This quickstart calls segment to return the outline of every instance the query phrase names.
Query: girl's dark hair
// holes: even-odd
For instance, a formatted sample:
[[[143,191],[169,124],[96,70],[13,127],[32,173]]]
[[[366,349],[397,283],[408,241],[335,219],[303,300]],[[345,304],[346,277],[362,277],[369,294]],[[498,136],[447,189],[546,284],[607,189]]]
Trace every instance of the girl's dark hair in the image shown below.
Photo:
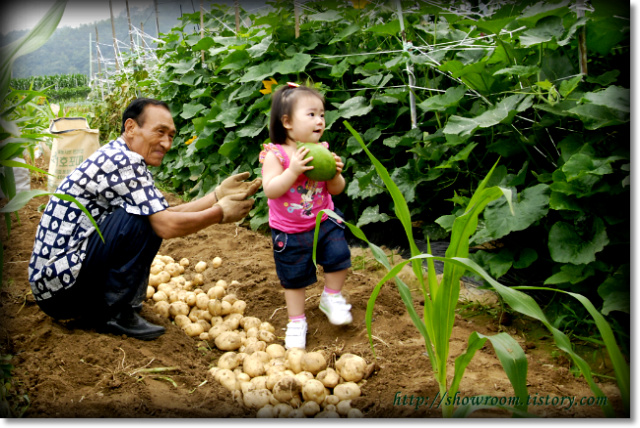
[[[269,130],[271,143],[282,144],[286,141],[287,133],[282,122],[282,117],[286,115],[291,118],[294,106],[300,96],[306,95],[307,96],[312,95],[317,97],[321,100],[324,108],[325,102],[324,96],[315,89],[307,86],[302,86],[294,87],[287,85],[281,87],[275,91],[272,97],[272,103],[270,115],[270,126]]]
[[[148,98],[137,98],[130,103],[125,110],[123,114],[122,119],[121,134],[125,133],[125,124],[126,120],[130,118],[134,120],[140,127],[144,126],[144,110],[147,105],[161,106],[165,108],[170,112],[170,108],[166,102],[154,99]]]

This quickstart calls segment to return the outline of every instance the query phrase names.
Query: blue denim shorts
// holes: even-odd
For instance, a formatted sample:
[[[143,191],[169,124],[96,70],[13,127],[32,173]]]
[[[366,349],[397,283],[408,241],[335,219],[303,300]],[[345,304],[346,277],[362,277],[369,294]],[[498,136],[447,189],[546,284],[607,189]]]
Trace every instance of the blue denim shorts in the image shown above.
[[[316,268],[312,261],[313,249],[314,229],[307,232],[295,233],[288,233],[272,228],[272,238],[276,271],[282,285],[286,289],[297,289],[307,287],[317,281]],[[324,272],[334,272],[346,269],[351,266],[351,254],[344,233],[345,224],[330,217],[322,222],[319,231],[316,260],[319,265],[323,266]]]

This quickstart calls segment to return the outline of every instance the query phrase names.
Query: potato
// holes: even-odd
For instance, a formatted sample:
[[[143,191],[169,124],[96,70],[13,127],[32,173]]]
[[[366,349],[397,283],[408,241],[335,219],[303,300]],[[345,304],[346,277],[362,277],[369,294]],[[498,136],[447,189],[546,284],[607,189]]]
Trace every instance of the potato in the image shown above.
[[[195,304],[199,309],[203,310],[207,310],[208,306],[209,298],[206,294],[202,293],[196,295]]]
[[[218,323],[214,325],[213,325],[209,332],[210,339],[211,339],[215,340],[218,336],[224,332],[228,332],[230,331],[227,325],[223,323]]]
[[[211,325],[209,326],[213,326],[213,325],[212,321],[213,317],[208,310],[200,310],[199,314],[199,318],[206,321]]]
[[[347,418],[362,418],[364,417],[362,411],[359,409],[355,408],[351,408],[347,414]]]
[[[207,263],[203,261],[199,261],[195,266],[195,268],[194,268],[197,273],[201,273],[205,271],[207,267]]]
[[[251,389],[267,389],[266,387],[266,383],[267,377],[263,375],[259,376],[257,376],[250,379]],[[249,376],[248,373],[247,376]]]
[[[232,287],[240,286],[241,284],[240,282],[236,280],[232,280],[232,282],[228,285]]]
[[[274,333],[264,330],[259,330],[258,334],[258,338],[263,341],[267,343],[271,343],[275,341],[277,338]]]
[[[262,322],[259,329],[273,333],[275,333],[275,328],[271,323],[267,322]]]
[[[278,344],[274,344],[272,343],[266,347],[266,351],[270,356],[273,359],[284,358],[285,353],[286,351],[284,347],[282,345]]]
[[[226,291],[226,289],[228,286],[228,282],[222,279],[221,279],[216,282],[216,286],[220,286],[224,288]]]
[[[245,316],[241,321],[240,326],[246,331],[253,327],[257,329],[258,330],[260,326],[261,322],[257,317],[247,316]]]
[[[287,376],[281,371],[277,372],[267,372],[267,378],[266,385],[267,389],[272,390],[275,386],[279,380],[280,380],[285,376]]]
[[[227,302],[231,305],[233,305],[238,299],[236,295],[237,294],[232,293],[230,294],[226,294],[222,299],[223,302]]]
[[[246,330],[245,330],[248,338],[254,338],[257,340],[259,340],[258,336],[260,331],[256,327],[252,327]]]
[[[146,298],[147,299],[151,299],[156,291],[154,287],[150,285],[148,287],[147,285]]]
[[[347,353],[341,356],[336,363],[336,371],[346,382],[357,382],[363,379],[367,369],[366,361],[363,358],[356,355]]]
[[[289,413],[288,418],[306,418],[301,408],[295,408]]]
[[[166,301],[157,301],[153,307],[154,312],[165,318],[169,318],[170,317],[169,308],[170,304]]]
[[[222,303],[220,300],[216,299],[210,299],[207,307],[209,312],[214,316],[221,316],[222,314]]]
[[[212,261],[212,267],[214,268],[218,268],[220,267],[222,263],[222,259],[220,257],[216,256]]]
[[[253,378],[253,377],[265,375],[266,371],[263,362],[258,352],[254,352],[246,357],[243,362],[243,371]]]
[[[175,317],[174,322],[178,327],[183,328],[187,326],[188,325],[192,324],[192,322],[186,315],[182,314],[179,314]]]
[[[310,372],[306,371],[302,371],[294,375],[303,385],[309,380],[314,379],[314,375]]]
[[[191,307],[195,306],[197,297],[194,291],[187,291],[185,295],[185,303]]]
[[[309,352],[302,356],[301,362],[301,366],[302,370],[311,372],[314,376],[327,367],[327,363],[324,356],[321,352]]]
[[[200,273],[198,273],[194,275],[192,279],[192,284],[197,287],[204,284],[204,276]]]
[[[242,315],[238,314],[230,314],[224,317],[223,318],[223,322],[230,326],[231,331],[232,330],[236,330],[239,328],[240,322],[242,318]]]
[[[179,262],[180,266],[187,267],[189,266],[189,259],[185,258],[182,258]]]
[[[171,303],[169,307],[169,312],[172,317],[175,317],[180,314],[187,315],[187,317],[190,311],[190,308],[186,303],[178,301]]]
[[[231,370],[227,369],[218,369],[214,375],[214,379],[218,381],[225,388],[230,391],[234,391],[240,389],[235,375]]]
[[[274,406],[270,404],[268,404],[261,408],[260,408],[256,414],[257,419],[258,418],[274,418]]]
[[[171,285],[167,283],[161,283],[156,286],[156,291],[161,291],[168,295],[173,291],[174,291],[174,287]]]
[[[203,332],[207,332],[208,333],[212,326],[211,325],[208,321],[202,319],[198,319],[194,322],[203,326]],[[198,312],[202,312],[204,311],[200,311]]]
[[[205,331],[199,335],[199,339],[202,341],[208,342],[209,340],[209,336],[208,332]]]
[[[152,275],[153,277],[163,271],[164,267],[164,265],[154,264],[153,263],[150,269],[150,280]]]
[[[266,389],[261,389],[259,390],[255,390],[249,391],[243,395],[243,399],[244,405],[251,408],[258,409],[265,407],[266,405],[270,403],[271,392]]]
[[[218,360],[217,367],[226,369],[233,370],[238,367],[242,362],[243,358],[239,353],[232,351],[228,351],[223,354]]]
[[[165,266],[164,271],[169,273],[171,277],[175,277],[179,275],[180,275],[180,268],[179,264],[175,263],[170,263]]]
[[[217,299],[221,299],[225,296],[226,292],[224,288],[220,286],[213,286],[207,291],[207,295],[212,299],[214,298]]]
[[[321,382],[315,379],[309,379],[303,384],[302,389],[302,398],[306,401],[314,401],[319,404],[323,403],[325,399],[329,394],[328,390],[325,387]]]
[[[336,411],[332,410],[326,410],[326,409],[316,415],[315,418],[340,418],[340,416]]]
[[[154,293],[152,297],[153,300],[157,302],[162,301],[168,301],[168,297],[166,293],[162,291],[157,291],[159,292]]]
[[[250,385],[251,378],[247,374],[243,372],[238,372],[240,373],[236,373],[236,379],[242,384],[248,384]],[[235,368],[234,371],[235,373]]]
[[[164,263],[167,264],[175,262],[175,261],[172,257],[164,255],[159,255],[159,253],[156,257]]]
[[[316,375],[316,379],[323,383],[324,386],[328,388],[334,388],[340,381],[340,377],[334,369],[330,368],[325,368],[327,369],[321,371]]]
[[[201,324],[197,323],[191,323],[183,327],[183,329],[188,336],[193,337],[199,336],[200,334],[204,332],[204,328]]]
[[[247,303],[243,300],[236,300],[232,305],[231,309],[231,313],[235,313],[243,315],[246,309]]]
[[[274,413],[275,417],[282,418],[288,418],[291,413],[294,410],[292,406],[288,404],[284,403],[279,403],[274,406]]]
[[[157,274],[157,277],[159,282],[157,283],[167,283],[170,281],[171,277],[171,275],[167,272],[163,270]]]
[[[295,399],[299,399],[300,394],[302,387],[300,383],[295,377],[291,376],[284,376],[273,386],[273,395],[279,402],[288,403],[292,403]]]
[[[336,411],[342,416],[347,416],[348,412],[352,409],[351,404],[351,400],[344,400],[339,402],[336,406]]]
[[[333,394],[337,396],[341,401],[346,400],[351,400],[360,396],[361,392],[360,387],[354,382],[345,382],[347,383],[342,383],[336,386],[333,391]]]
[[[245,349],[243,350],[248,354],[252,354],[256,352],[263,351],[265,351],[266,347],[266,343],[264,341],[256,340],[257,341],[252,341],[248,344],[243,345]]]
[[[220,306],[220,315],[225,316],[225,315],[229,315],[231,313],[231,309],[232,305],[227,301],[221,301]]]
[[[304,349],[297,348],[288,349],[285,353],[285,366],[289,369],[291,369],[294,373],[298,373],[302,371],[301,362],[302,358],[306,352]]]
[[[335,395],[331,394],[327,396],[322,404],[323,407],[331,406],[331,405],[335,406],[336,405],[340,402],[340,398]]]
[[[230,331],[226,331],[219,334],[215,339],[215,344],[218,349],[225,351],[233,351],[238,349],[242,344],[241,339],[237,332]],[[211,336],[211,329],[209,332]],[[216,327],[212,327],[212,329]]]
[[[301,409],[305,416],[309,417],[313,417],[314,416],[320,412],[320,406],[317,402],[313,401],[307,401],[302,404]]]
[[[186,283],[186,281],[184,277],[180,275],[179,276],[173,277],[169,280],[168,284],[178,288],[183,288]]]
[[[170,292],[168,296],[168,302],[171,303],[178,301],[180,301],[178,291],[174,290]]]

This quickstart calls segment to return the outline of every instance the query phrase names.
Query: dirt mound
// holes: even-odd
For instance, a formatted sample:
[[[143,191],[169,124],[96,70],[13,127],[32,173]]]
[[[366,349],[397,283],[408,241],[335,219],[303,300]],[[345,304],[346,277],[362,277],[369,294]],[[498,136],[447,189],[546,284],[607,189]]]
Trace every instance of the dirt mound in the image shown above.
[[[19,212],[20,222],[13,221],[9,238],[5,226],[0,233],[4,247],[4,266],[0,296],[0,326],[1,354],[12,354],[14,397],[27,394],[30,403],[23,417],[34,418],[106,417],[218,418],[251,417],[256,413],[235,402],[226,390],[206,374],[222,352],[186,335],[168,320],[159,318],[146,303],[142,315],[167,327],[167,333],[154,341],[146,342],[124,337],[100,334],[83,328],[72,321],[58,322],[45,315],[34,302],[28,283],[27,269],[37,225],[41,215],[37,208],[47,200],[42,197],[33,200]],[[363,395],[353,403],[368,417],[441,417],[441,410],[431,403],[438,391],[422,340],[412,323],[394,286],[390,283],[384,286],[374,309],[373,341],[377,356],[375,373],[362,385]],[[248,303],[245,314],[273,323],[281,344],[287,319],[283,293],[275,273],[270,238],[235,225],[218,225],[185,238],[165,240],[159,253],[174,257],[210,261],[217,255],[224,260],[219,269],[209,267],[204,273],[207,284],[221,279],[240,282],[232,291]],[[585,381],[573,376],[567,359],[552,356],[549,337],[536,338],[526,320],[514,320],[509,327],[500,324],[489,310],[457,315],[451,345],[452,358],[465,351],[468,337],[473,330],[488,335],[505,329],[520,342],[529,358],[529,394],[537,400],[528,407],[531,413],[544,417],[603,417],[601,409],[594,405],[561,406],[553,397],[593,397]],[[369,362],[374,361],[364,322],[367,301],[382,272],[365,250],[354,249],[354,263],[346,282],[345,295],[353,306],[354,323],[341,327],[330,325],[317,307],[323,284],[323,279],[307,289],[308,350],[322,349],[337,356],[347,352],[361,355]],[[468,367],[460,388],[460,397],[487,395],[500,398],[513,396],[513,390],[491,347],[487,345],[478,352]],[[621,408],[618,390],[609,380],[598,382],[617,410]],[[498,410],[479,411],[473,416],[510,416],[506,412]],[[607,374],[611,369],[602,366],[597,372]],[[416,307],[421,304],[416,294]]]

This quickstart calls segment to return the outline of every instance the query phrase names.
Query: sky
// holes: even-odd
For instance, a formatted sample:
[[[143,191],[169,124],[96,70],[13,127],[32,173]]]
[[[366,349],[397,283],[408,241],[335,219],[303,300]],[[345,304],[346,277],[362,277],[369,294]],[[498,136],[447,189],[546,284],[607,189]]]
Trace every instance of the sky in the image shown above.
[[[1,6],[0,21],[0,33],[5,34],[14,30],[24,30],[33,28],[40,20],[54,3],[54,0],[13,0],[5,3]],[[110,18],[109,0],[68,0],[65,11],[58,27],[68,26],[73,28],[83,24],[88,24],[97,21]],[[116,18],[122,11],[126,10],[125,0],[112,0],[113,13]],[[143,8],[153,5],[153,0],[129,0],[129,8],[131,9],[135,6]]]
[[[24,30],[33,28],[55,2],[54,0],[11,0],[0,5],[0,33],[4,34],[16,30]],[[68,0],[59,27],[69,26],[74,27],[106,19],[110,19],[109,0]],[[127,9],[125,0],[111,0],[114,18]],[[129,6],[130,10],[136,7],[143,9],[153,5],[153,0],[129,0]],[[240,0],[240,5],[255,3],[260,0]],[[170,0],[157,0],[159,4],[172,2]],[[199,8],[200,0],[193,0],[195,7]],[[223,0],[216,3],[227,3]]]

